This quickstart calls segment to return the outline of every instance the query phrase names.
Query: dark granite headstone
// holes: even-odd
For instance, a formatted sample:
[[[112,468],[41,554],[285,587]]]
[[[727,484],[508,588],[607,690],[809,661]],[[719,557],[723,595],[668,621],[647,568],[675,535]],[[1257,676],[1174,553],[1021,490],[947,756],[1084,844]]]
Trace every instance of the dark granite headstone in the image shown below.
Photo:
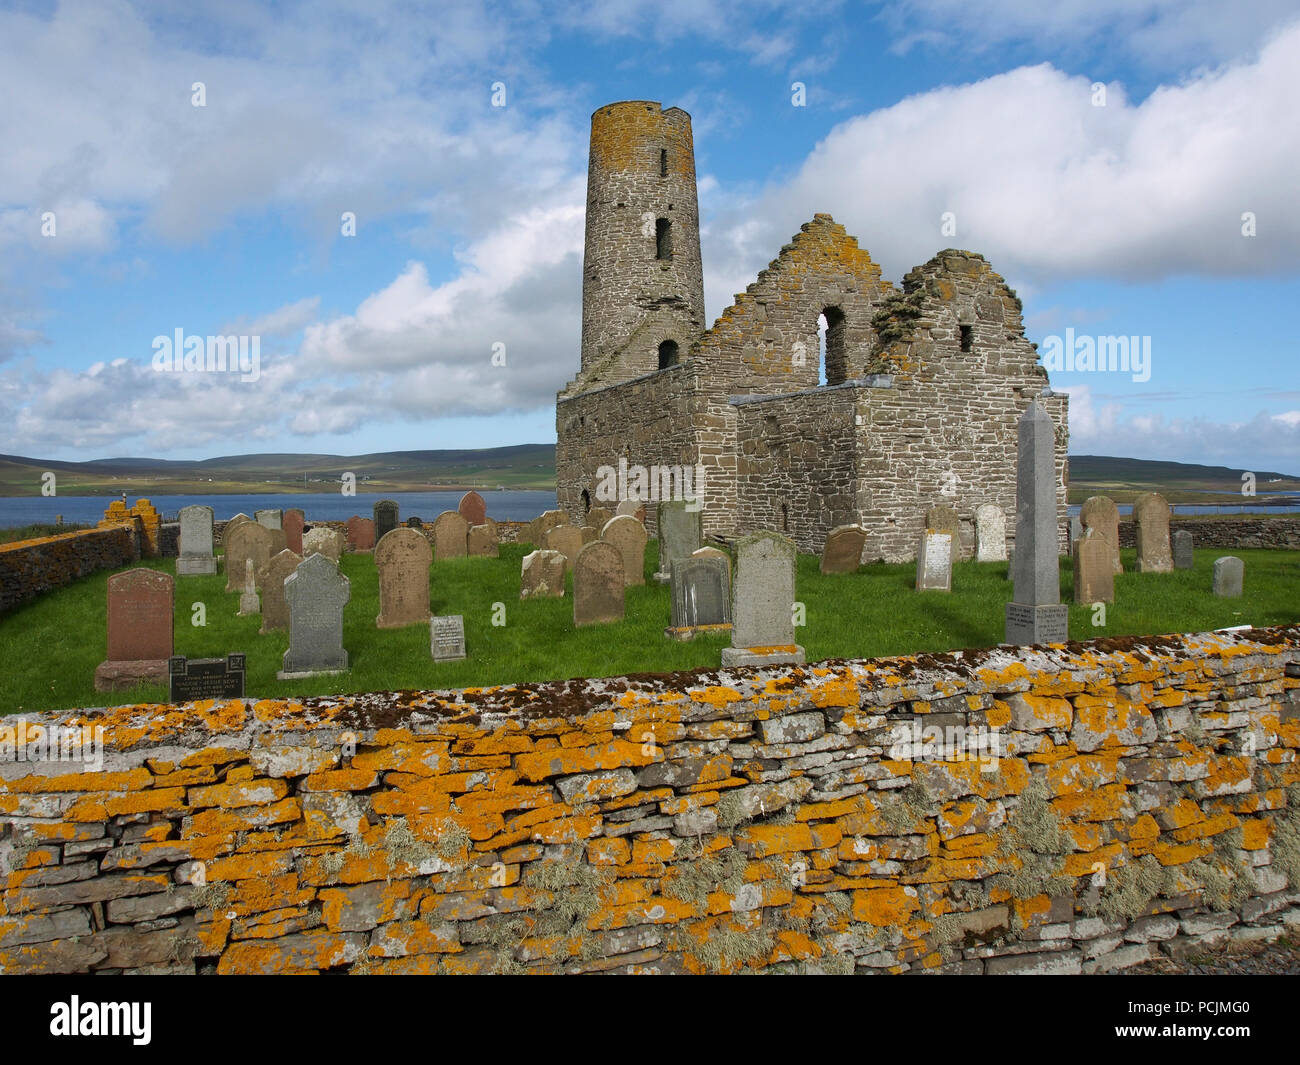
[[[223,658],[189,659],[184,656],[174,656],[169,659],[170,685],[170,702],[177,703],[206,699],[243,698],[245,693],[245,654],[233,653]]]
[[[373,506],[374,537],[376,545],[389,532],[398,527],[399,521],[399,504],[392,500],[379,500]]]
[[[673,561],[671,573],[671,589],[672,597],[671,620],[673,629],[683,629],[709,625],[725,625],[731,623],[730,580],[730,564],[726,558],[693,556]]]

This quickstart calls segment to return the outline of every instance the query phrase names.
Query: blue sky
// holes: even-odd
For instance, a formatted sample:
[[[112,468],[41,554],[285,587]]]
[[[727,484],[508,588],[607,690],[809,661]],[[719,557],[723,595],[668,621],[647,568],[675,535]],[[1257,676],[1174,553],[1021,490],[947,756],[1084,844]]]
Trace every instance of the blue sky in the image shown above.
[[[707,311],[711,321],[813,213],[829,210],[895,280],[945,246],[981,251],[1023,298],[1028,337],[1113,334],[1150,337],[1150,375],[1053,372],[1053,385],[1071,393],[1071,450],[1300,473],[1299,303],[1300,9],[1293,3],[1147,0],[832,3],[768,0],[613,0],[548,4],[221,3],[198,15],[181,3],[9,3],[0,17],[0,451],[66,460],[136,455],[189,458],[263,451],[343,453],[554,441],[554,395],[578,368],[583,210],[590,112],[615,99],[650,99],[691,112],[695,129]],[[185,333],[259,336],[259,376],[158,373],[153,339]],[[341,234],[343,213],[356,214],[356,236]],[[806,106],[793,106],[793,83],[806,86]],[[493,83],[505,84],[505,106],[493,106]],[[493,344],[505,344],[505,366],[492,363]]]

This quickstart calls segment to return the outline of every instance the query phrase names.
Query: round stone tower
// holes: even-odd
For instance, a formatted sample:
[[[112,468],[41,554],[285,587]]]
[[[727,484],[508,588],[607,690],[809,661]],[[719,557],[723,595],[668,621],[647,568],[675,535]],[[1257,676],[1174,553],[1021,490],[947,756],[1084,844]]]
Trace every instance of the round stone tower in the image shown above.
[[[675,363],[704,330],[704,308],[697,197],[690,115],[678,108],[663,110],[658,102],[628,101],[606,105],[592,114],[584,254],[581,374],[592,386],[618,383]]]

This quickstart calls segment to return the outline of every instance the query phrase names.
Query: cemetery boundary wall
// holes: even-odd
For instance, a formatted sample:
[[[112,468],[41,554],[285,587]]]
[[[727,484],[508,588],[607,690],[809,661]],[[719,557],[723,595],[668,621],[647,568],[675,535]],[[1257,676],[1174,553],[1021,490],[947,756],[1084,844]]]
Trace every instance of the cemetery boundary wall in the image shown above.
[[[100,570],[118,568],[139,560],[141,555],[139,534],[133,526],[125,524],[107,528],[85,530],[0,545],[0,612],[5,612],[44,593]]]
[[[114,708],[0,721],[8,753],[0,761],[0,969],[6,972],[733,972],[739,969],[820,972],[1084,973],[1133,966],[1164,950],[1273,938],[1300,917],[1300,625],[1240,632],[1100,640],[1051,648],[1001,648],[816,665],[583,680],[514,687]],[[13,760],[18,749],[40,753],[36,727],[102,727],[102,765]]]
[[[1170,533],[1185,530],[1193,534],[1193,548],[1246,549],[1281,549],[1300,550],[1300,517],[1268,516],[1235,520],[1182,518],[1175,515],[1170,519]],[[1136,546],[1136,524],[1130,520],[1121,520],[1119,524],[1120,547],[1131,548]]]

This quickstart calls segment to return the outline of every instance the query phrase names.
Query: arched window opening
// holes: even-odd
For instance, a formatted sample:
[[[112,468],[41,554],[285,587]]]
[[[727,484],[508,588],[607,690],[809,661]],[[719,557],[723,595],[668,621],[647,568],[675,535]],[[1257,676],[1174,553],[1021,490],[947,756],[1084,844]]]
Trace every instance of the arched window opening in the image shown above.
[[[591,509],[591,499],[589,491],[584,489],[581,494],[582,513],[585,518],[589,513]]]
[[[677,364],[679,357],[679,347],[676,341],[667,338],[658,346],[658,368],[662,370]]]
[[[656,260],[672,260],[671,229],[671,221],[666,218],[659,218],[656,222]]]
[[[838,307],[827,306],[818,317],[819,367],[819,384],[839,385],[848,379],[848,366],[845,315]]]

